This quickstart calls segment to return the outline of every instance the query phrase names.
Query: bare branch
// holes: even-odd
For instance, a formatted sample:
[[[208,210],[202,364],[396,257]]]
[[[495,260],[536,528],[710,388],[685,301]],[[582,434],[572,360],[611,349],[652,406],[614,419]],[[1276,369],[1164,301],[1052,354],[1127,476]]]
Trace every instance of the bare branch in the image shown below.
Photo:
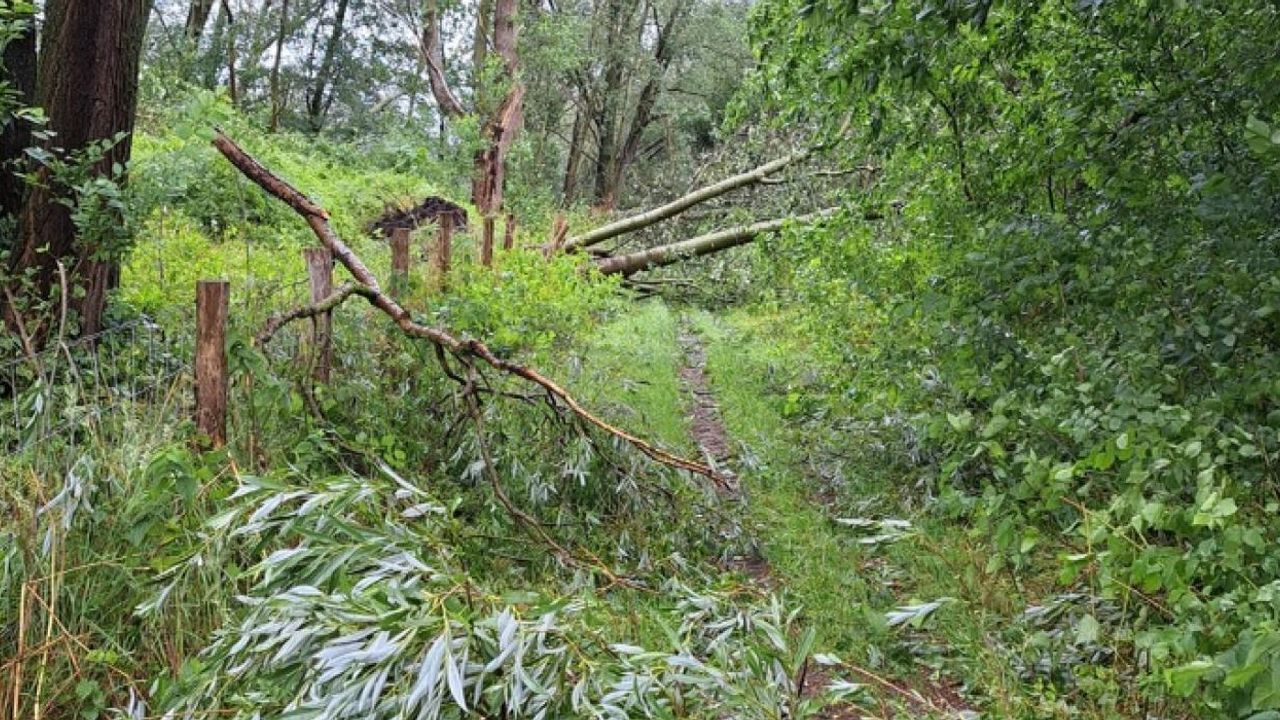
[[[290,205],[307,221],[317,238],[352,275],[362,288],[351,293],[363,295],[375,307],[390,317],[405,335],[429,341],[466,364],[472,359],[480,360],[497,370],[523,379],[540,387],[563,404],[584,422],[626,443],[658,463],[703,476],[722,486],[727,486],[727,481],[710,466],[683,458],[657,447],[632,434],[605,421],[587,409],[565,389],[536,370],[496,356],[484,343],[473,339],[460,339],[442,329],[426,326],[414,321],[409,311],[381,290],[375,276],[330,227],[327,213],[282,179],[273,174],[219,131],[214,141],[215,147],[248,178],[269,193]]]

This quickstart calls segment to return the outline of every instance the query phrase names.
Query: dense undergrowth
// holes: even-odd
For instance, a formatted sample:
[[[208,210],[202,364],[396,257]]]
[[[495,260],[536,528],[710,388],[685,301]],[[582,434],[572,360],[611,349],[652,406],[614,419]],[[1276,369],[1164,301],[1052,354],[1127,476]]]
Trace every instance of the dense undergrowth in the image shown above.
[[[816,358],[813,378],[787,372],[782,412],[805,437],[827,436],[811,458],[813,476],[837,479],[839,513],[890,498],[939,522],[958,523],[982,541],[980,564],[950,569],[968,577],[967,614],[997,613],[1009,624],[948,645],[966,678],[987,676],[967,664],[992,652],[981,647],[1003,637],[994,656],[1030,699],[1000,704],[1009,715],[1192,716],[1263,713],[1277,707],[1275,633],[1276,452],[1280,447],[1277,371],[1278,250],[1268,173],[1255,179],[1256,196],[1226,197],[1187,187],[1157,214],[1114,197],[1087,214],[1000,215],[978,222],[931,199],[876,227],[842,224],[826,231],[792,234],[771,245],[766,262],[775,269],[762,310],[800,303],[751,336],[776,338],[781,327],[805,340],[794,356]],[[944,555],[966,541],[925,531],[920,536],[949,545]],[[1008,583],[1013,589],[992,598],[985,590]],[[1227,215],[1216,209],[1223,202],[1236,203]]]
[[[798,689],[813,648],[789,607],[723,574],[718,562],[741,543],[735,509],[692,480],[666,471],[560,413],[519,383],[452,364],[447,373],[467,373],[465,387],[449,378],[429,346],[403,338],[376,312],[354,301],[336,313],[334,381],[313,385],[303,323],[256,350],[250,340],[266,316],[305,299],[300,250],[311,242],[301,222],[233,174],[198,132],[186,132],[180,119],[155,125],[139,138],[132,206],[139,241],[124,271],[117,318],[144,313],[160,324],[165,357],[187,357],[193,281],[218,276],[232,280],[230,445],[214,454],[193,451],[185,371],[139,403],[113,407],[94,428],[25,442],[22,431],[12,437],[0,504],[6,516],[0,602],[5,611],[6,700],[15,712],[49,717],[220,713],[233,716],[372,717],[495,715],[524,716],[782,717],[819,704]],[[676,450],[689,451],[669,313],[658,303],[634,309],[612,281],[583,272],[574,258],[545,259],[535,248],[504,253],[493,272],[473,265],[470,239],[462,235],[449,291],[438,294],[416,278],[403,289],[403,302],[424,321],[486,340],[496,353],[549,369],[608,418]],[[352,145],[257,134],[230,115],[222,119],[253,151],[329,208],[338,229],[384,278],[388,249],[361,230],[385,201],[449,192],[374,155],[362,172],[339,162],[357,150]],[[19,400],[30,414],[79,412],[93,399],[49,396],[62,390],[38,384]],[[533,214],[525,232],[544,233]]]
[[[356,299],[336,313],[334,382],[313,384],[304,322],[257,350],[250,340],[268,315],[305,300],[301,250],[314,242],[304,222],[239,176],[206,142],[215,123],[329,210],[335,229],[385,278],[388,249],[363,229],[387,204],[466,195],[469,147],[387,130],[365,137],[260,132],[261,118],[239,115],[212,93],[173,88],[163,113],[142,112],[125,218],[134,241],[112,309],[116,320],[150,327],[145,354],[106,337],[93,356],[129,363],[82,374],[60,346],[9,379],[0,490],[0,704],[13,717],[204,717],[529,717],[794,718],[818,713],[814,676],[879,713],[1072,718],[1280,718],[1280,234],[1276,10],[1244,2],[1155,4],[1077,3],[761,3],[752,25],[761,65],[735,106],[747,124],[775,119],[829,137],[824,178],[857,178],[811,192],[843,209],[830,221],[763,239],[728,265],[695,263],[695,293],[670,283],[665,302],[643,302],[572,257],[541,255],[554,212],[543,190],[511,183],[511,203],[522,211],[517,247],[488,270],[475,265],[473,232],[458,236],[456,271],[442,293],[415,279],[400,291],[413,315],[545,370],[612,422],[693,455],[678,329],[698,335],[746,494],[740,505],[577,422],[519,381],[439,358]],[[231,444],[216,453],[193,450],[186,375],[194,281],[209,276],[233,281]],[[757,560],[757,579],[724,569]]]

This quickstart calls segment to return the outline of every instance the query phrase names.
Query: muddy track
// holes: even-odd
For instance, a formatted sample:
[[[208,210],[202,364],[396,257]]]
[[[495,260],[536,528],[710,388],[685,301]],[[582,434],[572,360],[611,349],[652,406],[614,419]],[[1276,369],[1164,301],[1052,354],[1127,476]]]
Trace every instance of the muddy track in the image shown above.
[[[733,457],[731,443],[722,421],[718,405],[706,379],[706,355],[699,338],[687,328],[681,328],[678,340],[685,354],[685,362],[679,373],[681,381],[692,399],[690,433],[705,461],[728,477],[730,492],[736,496],[740,490],[737,479],[731,468]]]

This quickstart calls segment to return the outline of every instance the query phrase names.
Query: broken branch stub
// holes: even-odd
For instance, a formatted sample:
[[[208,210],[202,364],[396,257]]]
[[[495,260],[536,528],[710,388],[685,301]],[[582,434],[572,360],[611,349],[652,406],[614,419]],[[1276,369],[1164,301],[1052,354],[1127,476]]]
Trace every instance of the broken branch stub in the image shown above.
[[[500,372],[518,377],[540,387],[585,423],[620,440],[658,463],[706,477],[722,487],[728,482],[710,466],[677,456],[605,421],[591,412],[564,388],[535,369],[498,357],[482,342],[472,339],[460,339],[442,329],[423,325],[413,320],[411,313],[381,289],[373,273],[333,230],[328,221],[328,214],[299,191],[274,174],[219,131],[212,142],[226,159],[250,180],[297,211],[312,229],[317,238],[352,275],[357,283],[345,285],[323,302],[297,309],[273,318],[259,335],[259,342],[265,342],[281,327],[289,322],[332,309],[353,295],[360,295],[376,308],[390,317],[405,335],[433,343],[439,350],[451,354],[466,365],[477,359]]]

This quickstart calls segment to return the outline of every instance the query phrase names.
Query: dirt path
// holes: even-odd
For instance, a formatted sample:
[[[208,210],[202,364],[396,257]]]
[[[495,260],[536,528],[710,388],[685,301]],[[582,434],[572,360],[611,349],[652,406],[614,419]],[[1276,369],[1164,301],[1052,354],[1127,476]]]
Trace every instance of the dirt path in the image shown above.
[[[730,440],[722,422],[718,405],[706,379],[706,356],[699,337],[687,328],[681,328],[678,340],[685,354],[685,363],[679,373],[683,385],[692,398],[690,432],[706,462],[722,472],[728,477],[731,490],[735,495],[739,493],[738,481],[730,466],[733,456]]]
[[[912,681],[890,680],[853,664],[843,667],[849,677],[875,689],[879,707],[869,708],[849,703],[839,703],[825,707],[811,718],[818,720],[868,720],[880,718],[924,717],[967,718],[972,715],[968,705],[949,684],[919,677]],[[720,409],[706,376],[706,353],[700,338],[685,322],[681,322],[678,339],[686,360],[679,372],[682,385],[691,398],[689,433],[706,461],[729,477],[732,497],[743,499],[740,483],[731,466],[734,459],[732,442],[722,420]],[[733,558],[726,569],[741,572],[764,590],[774,590],[781,584],[766,558],[761,555]],[[804,690],[805,697],[815,697],[821,694],[834,678],[828,668],[814,664],[809,668]]]

